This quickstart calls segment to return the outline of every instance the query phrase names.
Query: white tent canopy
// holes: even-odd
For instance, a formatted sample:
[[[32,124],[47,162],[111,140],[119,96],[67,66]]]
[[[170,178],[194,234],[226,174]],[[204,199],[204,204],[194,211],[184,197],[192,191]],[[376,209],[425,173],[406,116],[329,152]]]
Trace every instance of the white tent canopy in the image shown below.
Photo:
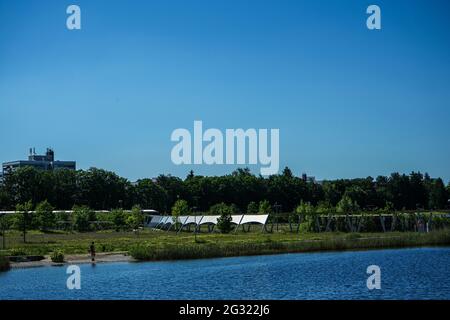
[[[220,216],[216,215],[199,215],[197,216],[179,216],[177,219],[177,223],[181,224],[180,230],[185,226],[194,224],[195,226],[208,225],[217,225]],[[266,225],[268,218],[269,214],[259,215],[254,214],[252,215],[241,214],[239,215],[231,215],[232,220],[231,222],[236,225],[236,228],[241,225],[248,224],[257,224]],[[151,219],[146,219],[146,226],[153,228],[161,228],[174,225],[175,224],[175,220],[173,216],[169,216],[151,215]]]

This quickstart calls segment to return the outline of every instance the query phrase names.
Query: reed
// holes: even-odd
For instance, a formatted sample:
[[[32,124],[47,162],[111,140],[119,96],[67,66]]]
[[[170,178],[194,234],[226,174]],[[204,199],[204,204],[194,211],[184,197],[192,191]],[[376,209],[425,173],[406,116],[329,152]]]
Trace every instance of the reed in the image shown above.
[[[437,245],[446,245],[450,244],[450,230],[443,230],[425,234],[415,233],[407,233],[390,237],[359,237],[354,235],[346,237],[330,238],[322,240],[282,241],[276,241],[270,240],[259,242],[208,242],[202,243],[190,242],[186,242],[182,244],[139,244],[131,247],[129,252],[132,257],[138,260],[147,261],[170,260],[194,259],[239,256],[244,256],[286,253],[325,251],[357,250],[366,249],[395,248]]]

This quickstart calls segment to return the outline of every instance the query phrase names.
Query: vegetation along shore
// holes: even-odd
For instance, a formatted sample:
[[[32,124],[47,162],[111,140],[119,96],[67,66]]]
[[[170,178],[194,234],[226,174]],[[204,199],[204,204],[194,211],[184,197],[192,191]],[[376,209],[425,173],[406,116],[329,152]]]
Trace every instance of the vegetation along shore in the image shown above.
[[[155,179],[142,179],[133,184],[111,172],[93,168],[86,171],[59,170],[47,172],[25,167],[8,174],[0,186],[0,251],[0,270],[5,270],[21,261],[31,262],[40,261],[59,263],[84,260],[70,255],[86,255],[90,244],[94,241],[98,254],[105,254],[105,261],[112,261],[116,258],[129,261],[124,255],[139,260],[169,260],[331,250],[351,250],[435,245],[450,245],[450,217],[449,204],[450,186],[446,187],[441,179],[413,172],[409,175],[394,173],[388,177],[332,180],[318,182],[305,176],[297,177],[286,167],[281,174],[266,177],[256,176],[247,169],[239,169],[228,175],[217,177],[196,176],[192,171],[183,179],[164,174]],[[170,215],[177,221],[178,217],[190,215],[212,215],[220,217],[216,226],[202,225],[198,229],[176,224],[170,227],[150,228],[145,222],[148,217],[143,209],[155,209],[161,214]],[[232,215],[241,213],[269,215],[267,226],[232,225]]]
[[[196,238],[190,233],[177,234],[173,232],[166,232],[142,231],[138,234],[131,232],[120,232],[112,231],[81,233],[60,233],[44,234],[40,232],[30,232],[28,241],[25,245],[21,241],[21,234],[12,232],[8,237],[8,245],[13,248],[2,251],[4,255],[16,256],[25,255],[42,255],[48,257],[56,250],[63,252],[66,256],[76,254],[80,256],[87,255],[87,249],[92,241],[95,241],[99,254],[114,252],[127,255],[137,260],[147,261],[189,259],[284,253],[323,251],[392,248],[424,246],[450,245],[450,230],[446,229],[427,233],[411,232],[363,233],[328,232],[299,234],[287,232],[288,226],[282,226],[283,231],[267,234],[257,231],[245,233],[218,234],[198,234]],[[113,258],[105,262],[114,262]]]

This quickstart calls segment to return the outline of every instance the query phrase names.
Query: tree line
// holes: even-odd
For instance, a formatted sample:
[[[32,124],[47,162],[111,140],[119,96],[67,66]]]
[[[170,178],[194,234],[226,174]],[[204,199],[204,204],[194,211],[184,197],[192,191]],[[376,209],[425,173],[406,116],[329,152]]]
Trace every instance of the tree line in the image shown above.
[[[301,202],[328,208],[336,208],[339,203],[352,203],[361,209],[384,208],[388,205],[397,210],[432,209],[443,209],[447,207],[450,194],[450,184],[446,186],[441,178],[431,178],[427,173],[413,172],[408,174],[393,173],[389,176],[383,176],[352,179],[324,180],[320,183],[295,176],[287,166],[281,174],[264,177],[252,174],[249,169],[239,169],[227,175],[219,176],[206,176],[196,175],[191,171],[184,179],[170,175],[161,175],[154,179],[142,179],[132,182],[112,172],[95,168],[74,171],[63,169],[51,171],[44,171],[25,166],[5,176],[0,186],[0,210],[15,210],[17,205],[27,203],[34,209],[39,203],[46,201],[57,210],[71,210],[74,206],[87,207],[94,210],[129,209],[135,206],[145,209],[155,209],[162,213],[171,212],[172,208],[177,200],[185,200],[188,206],[202,212],[208,211],[215,205],[222,203],[233,206],[233,210],[241,212],[258,211],[261,203],[269,203],[271,207],[275,205],[280,212],[294,212]]]

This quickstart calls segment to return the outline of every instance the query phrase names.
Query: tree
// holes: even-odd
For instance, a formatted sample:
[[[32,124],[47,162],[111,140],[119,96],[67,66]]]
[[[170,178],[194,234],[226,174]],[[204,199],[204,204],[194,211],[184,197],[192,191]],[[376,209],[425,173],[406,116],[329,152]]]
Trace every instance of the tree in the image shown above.
[[[315,209],[309,202],[305,202],[301,200],[299,205],[295,208],[295,216],[296,214],[299,222],[302,218],[307,224],[307,229],[309,230],[313,230],[314,228],[314,218],[316,213]],[[292,217],[290,222],[293,222],[293,217]]]
[[[127,217],[123,209],[113,209],[111,213],[111,219],[115,227],[115,230],[118,231],[125,229],[125,226],[126,228],[128,222],[130,222],[134,223],[137,221],[128,221],[127,218]]]
[[[78,196],[78,203],[89,206],[91,208],[97,210],[108,210],[111,208],[117,208],[124,205],[122,204],[129,205],[132,187],[129,181],[116,175],[115,173],[97,168],[91,168],[87,171],[80,170],[77,174]]]
[[[338,213],[351,214],[356,212],[360,209],[359,208],[358,204],[351,199],[348,195],[344,195],[337,205],[336,210]]]
[[[232,223],[231,225],[232,219],[232,210],[230,206],[228,206],[224,203],[220,203],[220,204],[213,206],[215,207],[214,212],[216,214],[220,215],[220,216],[217,221],[217,227],[221,232],[225,234],[229,233],[232,229]]]
[[[438,178],[439,179],[435,179],[431,180],[428,186],[429,198],[428,202],[428,207],[431,209],[442,209],[446,207],[448,197],[447,194],[444,183],[443,183],[442,179]]]
[[[308,217],[312,216],[316,213],[314,207],[308,202],[304,202],[303,199],[297,207],[296,206],[295,212],[299,215],[303,215]]]
[[[7,249],[5,247],[6,229],[7,231],[10,227],[10,224],[6,216],[7,215],[0,215],[0,233],[2,237],[2,248],[3,250]]]
[[[172,215],[175,222],[177,228],[179,217],[183,215],[187,215],[190,213],[190,209],[186,200],[185,200],[179,199],[181,200],[177,200],[172,208]]]
[[[132,211],[131,209],[131,214],[128,216],[127,221],[128,226],[133,229],[138,229],[138,228],[143,226],[144,220],[144,216],[140,207],[141,206],[133,206]]]
[[[228,205],[223,202],[221,202],[210,207],[209,212],[212,215],[221,215],[223,211],[226,211],[230,213],[230,214],[234,212],[232,211],[235,209],[231,208],[233,207]]]
[[[175,203],[178,199],[188,199],[188,194],[187,194],[185,185],[181,179],[177,177],[174,177],[170,175],[159,175],[156,180],[156,184],[163,188],[167,194],[167,199],[166,208],[172,208]]]
[[[255,202],[253,201],[249,203],[247,207],[247,213],[250,214],[257,214],[259,210],[258,204]]]
[[[259,213],[264,214],[268,214],[272,213],[272,208],[268,200],[264,200],[260,202],[259,207]]]
[[[26,202],[22,204],[19,204],[16,206],[17,220],[18,227],[23,230],[23,242],[26,243],[26,234],[28,229],[31,226],[32,214],[30,211],[32,210],[32,204],[31,200]]]
[[[447,205],[447,208],[450,208],[450,183],[449,183],[446,188]]]
[[[53,214],[54,207],[46,200],[44,201],[39,203],[36,207],[35,212],[38,223],[40,229],[46,231],[56,226],[56,217],[54,213]]]
[[[95,212],[90,209],[89,207],[85,206],[74,206],[73,211],[73,223],[74,227],[77,231],[82,232],[89,231],[90,229],[90,222],[92,221],[96,221],[96,219]]]
[[[150,179],[143,179],[137,181],[135,188],[136,199],[135,204],[137,204],[141,207],[145,209],[152,209],[156,210],[160,212],[165,212],[167,209],[166,205],[168,198],[167,192],[162,187],[155,183]]]
[[[335,210],[330,204],[329,202],[325,201],[320,201],[317,205],[315,209],[315,212],[319,214],[327,214]]]

